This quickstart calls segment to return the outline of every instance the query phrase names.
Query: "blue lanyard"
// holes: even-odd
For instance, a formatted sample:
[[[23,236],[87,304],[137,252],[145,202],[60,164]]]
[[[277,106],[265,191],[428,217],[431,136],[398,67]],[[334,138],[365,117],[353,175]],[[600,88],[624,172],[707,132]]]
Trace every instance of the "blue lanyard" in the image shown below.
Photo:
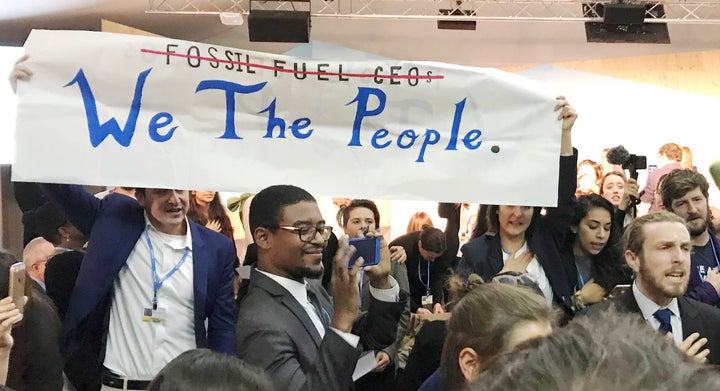
[[[60,246],[55,246],[54,249],[59,251],[62,252],[68,252],[73,251],[72,249]]]
[[[578,265],[577,267],[577,263],[575,263],[576,269],[578,274],[579,284],[580,282],[579,288],[581,288],[585,285],[585,281],[580,271]]]
[[[359,304],[359,308],[363,307],[362,306],[363,285],[364,275],[364,271],[361,267],[360,271],[359,280],[359,291],[360,295]]]
[[[176,272],[182,265],[185,261],[191,249],[186,248],[179,262],[166,274],[159,281],[156,269],[156,259],[154,255],[154,250],[147,231],[144,232],[148,246],[150,254],[151,262],[151,266],[153,282],[153,297],[152,302],[153,306],[153,310],[157,310],[158,301],[157,297],[157,293],[160,288],[164,282]]]
[[[418,268],[417,275],[418,273],[418,278],[423,286],[425,286],[426,290],[426,295],[430,295],[430,282],[431,278],[430,271],[430,263],[428,260],[427,265],[427,283],[423,281],[421,276],[420,269],[420,265],[422,261],[422,257],[421,256],[418,262]]]

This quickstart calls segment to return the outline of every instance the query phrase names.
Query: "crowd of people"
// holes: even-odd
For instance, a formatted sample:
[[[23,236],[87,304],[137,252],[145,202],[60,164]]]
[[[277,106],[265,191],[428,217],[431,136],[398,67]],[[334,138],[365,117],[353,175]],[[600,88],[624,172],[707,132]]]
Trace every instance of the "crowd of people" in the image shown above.
[[[434,227],[426,213],[415,214],[405,233],[388,244],[380,231],[380,210],[371,199],[343,199],[336,216],[323,216],[313,195],[294,185],[274,185],[232,201],[228,211],[215,191],[119,187],[99,197],[74,184],[18,184],[16,196],[22,208],[27,280],[23,302],[0,299],[0,382],[17,391],[106,390],[449,390],[686,389],[690,384],[699,389],[718,389],[720,377],[711,366],[720,364],[720,243],[709,204],[709,182],[682,158],[692,152],[670,142],[659,149],[661,166],[652,172],[643,188],[618,165],[579,160],[571,135],[577,114],[564,97],[558,97],[555,109],[561,126],[557,207],[548,208],[514,205],[481,205],[476,212],[461,204],[438,204],[438,215],[447,220],[444,231]],[[371,239],[378,257],[374,262],[357,257],[349,239]],[[0,292],[8,291],[8,270],[18,260],[8,252],[0,252]],[[31,79],[32,74],[21,58],[10,77],[12,84]],[[236,232],[228,214],[234,214],[248,234]],[[473,228],[461,227],[462,216],[474,215]],[[646,215],[637,211],[639,203],[651,204]]]

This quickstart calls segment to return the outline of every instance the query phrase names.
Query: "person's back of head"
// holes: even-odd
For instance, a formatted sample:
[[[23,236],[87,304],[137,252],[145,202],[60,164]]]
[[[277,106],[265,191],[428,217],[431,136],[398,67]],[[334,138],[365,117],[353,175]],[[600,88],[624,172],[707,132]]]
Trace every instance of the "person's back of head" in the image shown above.
[[[407,226],[406,233],[416,232],[422,230],[425,225],[430,227],[434,227],[432,220],[428,214],[424,212],[417,212],[412,215]]]
[[[148,391],[272,391],[273,387],[270,378],[261,368],[248,364],[235,356],[216,352],[206,349],[194,349],[183,353],[166,365],[155,377],[149,386]]]
[[[681,164],[684,170],[685,169],[694,169],[693,160],[693,154],[691,150],[688,146],[682,146],[683,154]]]
[[[472,379],[484,370],[502,353],[513,348],[517,343],[549,332],[556,322],[557,314],[547,303],[542,296],[522,286],[494,283],[479,284],[470,281],[475,287],[464,295],[452,309],[452,315],[448,323],[446,338],[442,354],[440,372],[449,389],[454,390],[463,388],[467,380]],[[537,327],[542,331],[537,334],[526,327],[533,328]]]
[[[23,219],[23,224],[31,227],[32,230],[54,245],[60,245],[63,241],[57,229],[69,223],[67,218],[61,210],[51,202],[48,201],[37,209],[24,214]]]
[[[681,162],[683,157],[683,149],[678,144],[674,143],[667,143],[660,147],[659,152],[658,150],[658,155],[666,157],[669,161]]]
[[[482,374],[470,388],[474,390],[494,391],[507,390],[530,391],[538,390],[549,391],[602,390],[625,391],[648,390],[720,390],[720,376],[713,369],[693,362],[659,334],[647,326],[644,320],[635,315],[619,313],[611,310],[576,318],[567,326],[540,340],[505,356],[491,368]]]
[[[51,243],[42,237],[37,237],[30,241],[24,248],[22,256],[28,275],[36,280],[43,281],[45,280],[45,270],[47,262],[55,251],[55,246]]]
[[[54,245],[42,237],[37,237],[30,241],[23,250],[23,261],[28,268],[39,262],[48,260],[54,249]]]

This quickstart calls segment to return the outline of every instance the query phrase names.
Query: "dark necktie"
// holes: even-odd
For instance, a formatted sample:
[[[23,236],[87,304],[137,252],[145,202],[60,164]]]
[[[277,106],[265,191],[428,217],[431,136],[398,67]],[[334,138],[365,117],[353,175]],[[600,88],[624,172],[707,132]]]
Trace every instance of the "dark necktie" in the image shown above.
[[[658,330],[662,335],[666,335],[667,333],[672,332],[672,328],[670,320],[672,313],[669,309],[659,309],[652,315],[660,322],[660,326]]]
[[[330,317],[327,311],[321,306],[317,297],[313,291],[307,288],[307,296],[309,301],[312,305],[314,307],[315,311],[322,323],[324,328],[327,330],[330,326]]]

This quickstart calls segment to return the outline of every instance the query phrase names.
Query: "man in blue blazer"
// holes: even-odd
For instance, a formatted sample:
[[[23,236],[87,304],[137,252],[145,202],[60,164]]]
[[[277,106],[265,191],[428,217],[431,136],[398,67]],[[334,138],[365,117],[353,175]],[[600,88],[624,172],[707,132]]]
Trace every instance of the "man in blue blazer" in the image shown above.
[[[148,382],[165,364],[184,351],[198,347],[205,347],[230,354],[235,352],[233,288],[233,268],[236,261],[233,244],[225,237],[185,218],[190,197],[187,190],[151,189],[137,189],[137,201],[121,195],[110,195],[102,200],[97,199],[80,186],[47,184],[42,186],[46,194],[63,209],[74,225],[89,237],[88,247],[74,287],[63,326],[63,332],[67,375],[79,390],[99,390],[101,382],[104,389],[146,389]]]

